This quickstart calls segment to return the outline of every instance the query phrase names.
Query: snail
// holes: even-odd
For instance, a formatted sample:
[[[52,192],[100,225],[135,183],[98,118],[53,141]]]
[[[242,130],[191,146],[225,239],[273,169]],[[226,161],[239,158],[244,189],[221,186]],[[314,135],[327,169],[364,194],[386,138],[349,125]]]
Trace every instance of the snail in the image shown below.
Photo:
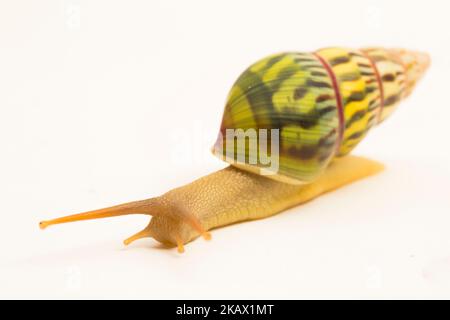
[[[162,196],[40,222],[41,229],[50,225],[75,221],[131,214],[144,214],[152,216],[148,226],[123,242],[127,245],[140,238],[151,237],[171,247],[177,247],[180,253],[184,251],[184,245],[200,236],[210,240],[209,230],[238,222],[265,218],[312,199],[326,192],[383,170],[383,165],[377,162],[348,154],[366,135],[369,130],[386,119],[395,109],[399,102],[409,95],[430,64],[429,56],[425,53],[401,49],[372,48],[354,49],[331,47],[310,53],[290,52],[275,54],[256,62],[243,72],[232,87],[227,99],[221,127],[212,152],[221,159],[229,163],[228,167],[168,192]]]

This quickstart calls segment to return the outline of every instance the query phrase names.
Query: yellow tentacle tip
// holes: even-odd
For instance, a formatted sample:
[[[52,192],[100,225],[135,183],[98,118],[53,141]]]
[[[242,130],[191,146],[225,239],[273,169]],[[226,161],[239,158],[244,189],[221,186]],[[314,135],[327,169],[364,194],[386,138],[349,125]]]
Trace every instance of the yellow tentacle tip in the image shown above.
[[[180,238],[176,238],[177,252],[181,254],[185,252],[184,245]]]
[[[48,227],[49,223],[46,221],[43,221],[39,222],[39,228],[43,230],[47,227]]]
[[[205,230],[205,229],[200,222],[196,217],[193,216],[188,218],[190,219],[188,220],[191,225],[205,240],[211,240],[211,234]]]
[[[210,233],[208,232],[204,232],[202,235],[204,239],[209,241],[209,239],[210,241],[212,237]]]
[[[134,242],[128,238],[124,240],[123,239],[123,243],[126,247],[127,246],[132,242]]]
[[[147,228],[135,234],[128,238],[123,241],[124,245],[128,246],[128,245],[137,240],[140,239],[147,237],[151,237],[151,233],[150,232]]]

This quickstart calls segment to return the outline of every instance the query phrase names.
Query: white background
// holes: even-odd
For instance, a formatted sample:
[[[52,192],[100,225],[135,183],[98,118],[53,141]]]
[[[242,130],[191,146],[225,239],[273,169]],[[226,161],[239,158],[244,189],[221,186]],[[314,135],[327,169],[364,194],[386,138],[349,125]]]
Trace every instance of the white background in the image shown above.
[[[0,13],[0,298],[405,298],[450,298],[450,181],[449,120],[450,22],[448,1],[260,1],[1,1]],[[154,196],[226,166],[208,154],[220,124],[225,98],[234,80],[249,64],[269,54],[282,51],[309,51],[332,45],[355,47],[375,45],[425,50],[432,55],[432,67],[412,95],[387,122],[372,132],[354,152],[385,163],[386,171],[266,220],[235,225],[214,231],[211,243],[200,239],[186,246],[186,254],[162,248],[153,239],[144,239],[124,249],[122,240],[147,225],[147,216],[131,216],[57,226],[42,232],[38,227],[39,220]]]

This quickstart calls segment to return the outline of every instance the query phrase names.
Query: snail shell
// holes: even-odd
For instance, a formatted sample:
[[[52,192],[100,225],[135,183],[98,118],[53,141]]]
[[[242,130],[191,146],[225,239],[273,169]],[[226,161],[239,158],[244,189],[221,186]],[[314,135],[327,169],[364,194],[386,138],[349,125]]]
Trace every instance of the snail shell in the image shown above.
[[[429,59],[426,54],[399,49],[370,48],[358,50],[343,48],[325,48],[312,53],[291,52],[275,54],[256,62],[243,72],[232,87],[227,99],[219,136],[214,147],[214,154],[233,165],[245,170],[258,173],[262,170],[271,170],[258,158],[261,152],[258,148],[256,160],[250,149],[253,143],[259,144],[259,136],[245,135],[249,142],[240,150],[234,143],[230,145],[230,132],[255,130],[259,133],[261,129],[278,130],[277,138],[267,135],[267,153],[278,150],[276,171],[269,172],[268,177],[293,184],[301,184],[313,181],[321,174],[333,158],[346,155],[362,140],[370,129],[388,117],[402,99],[408,95],[429,64]]]

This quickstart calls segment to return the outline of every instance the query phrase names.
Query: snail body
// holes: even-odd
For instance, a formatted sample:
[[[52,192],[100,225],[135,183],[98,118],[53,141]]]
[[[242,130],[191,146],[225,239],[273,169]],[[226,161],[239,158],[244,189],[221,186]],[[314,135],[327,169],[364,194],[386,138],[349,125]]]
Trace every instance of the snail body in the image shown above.
[[[364,137],[370,129],[387,118],[401,100],[408,96],[429,65],[429,59],[426,54],[399,49],[372,48],[357,50],[342,48],[327,48],[311,53],[298,53],[294,52],[275,54],[253,64],[237,79],[228,96],[218,139],[213,149],[215,155],[229,163],[229,167],[219,171],[158,197],[41,222],[41,228],[60,223],[138,213],[152,215],[150,224],[143,230],[124,241],[126,245],[142,237],[152,237],[165,244],[177,246],[179,252],[185,251],[183,245],[201,235],[206,239],[210,238],[209,230],[233,223],[267,217],[314,198],[321,194],[380,171],[383,165],[370,160],[347,155]],[[276,167],[266,160],[276,161]]]

